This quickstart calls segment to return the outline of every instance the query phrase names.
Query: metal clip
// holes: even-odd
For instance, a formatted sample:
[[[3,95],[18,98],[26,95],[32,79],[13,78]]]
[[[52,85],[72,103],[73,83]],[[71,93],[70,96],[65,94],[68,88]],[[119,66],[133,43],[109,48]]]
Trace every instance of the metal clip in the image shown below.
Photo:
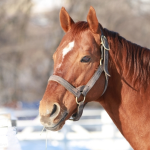
[[[107,39],[104,35],[101,35],[101,42],[103,46],[106,50],[110,50],[109,45]]]

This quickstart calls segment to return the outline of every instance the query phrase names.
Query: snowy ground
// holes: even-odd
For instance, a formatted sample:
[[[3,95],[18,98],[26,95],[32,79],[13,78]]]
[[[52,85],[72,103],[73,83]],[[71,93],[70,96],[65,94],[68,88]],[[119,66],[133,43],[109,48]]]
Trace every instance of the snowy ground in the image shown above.
[[[15,127],[11,127],[9,120],[5,121],[0,120],[2,123],[0,129],[0,150],[4,150],[4,146],[7,147],[7,150],[41,150],[45,149],[46,145],[46,136],[47,138],[47,150],[132,150],[131,146],[127,142],[120,133],[107,114],[103,109],[99,110],[87,110],[85,109],[82,118],[77,122],[67,121],[65,125],[61,131],[57,132],[45,131],[41,134],[42,126],[39,121],[39,117],[33,120],[17,120],[17,131],[20,131],[16,134]],[[19,119],[19,115],[24,116],[25,114],[29,117],[30,114],[38,115],[38,112],[34,110],[28,110],[20,111],[14,111],[14,115]],[[7,125],[8,123],[8,127],[3,127]]]

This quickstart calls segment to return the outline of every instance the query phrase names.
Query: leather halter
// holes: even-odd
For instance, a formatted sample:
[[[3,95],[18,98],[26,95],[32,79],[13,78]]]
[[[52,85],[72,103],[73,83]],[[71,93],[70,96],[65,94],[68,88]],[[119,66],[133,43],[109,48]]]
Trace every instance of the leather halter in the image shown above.
[[[76,97],[76,102],[78,106],[77,113],[72,115],[73,121],[78,121],[82,115],[84,106],[84,102],[87,94],[94,85],[101,75],[103,71],[105,74],[105,79],[106,77],[104,90],[101,96],[104,94],[107,88],[108,84],[108,79],[110,75],[109,76],[108,67],[108,51],[110,50],[107,39],[106,38],[101,29],[101,55],[100,64],[97,70],[92,77],[88,82],[86,85],[80,86],[76,88],[64,79],[62,77],[55,75],[50,76],[49,80],[47,81],[55,81],[62,85]],[[78,103],[78,99],[82,94],[84,97],[83,101],[79,102]]]

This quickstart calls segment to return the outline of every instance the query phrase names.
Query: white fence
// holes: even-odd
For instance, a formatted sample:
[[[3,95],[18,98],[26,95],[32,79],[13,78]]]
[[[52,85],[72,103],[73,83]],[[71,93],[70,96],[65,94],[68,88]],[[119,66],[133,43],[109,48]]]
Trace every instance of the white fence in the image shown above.
[[[80,120],[76,122],[71,121],[67,121],[61,131],[57,132],[47,131],[46,133],[45,131],[40,135],[42,128],[43,128],[39,120],[39,117],[35,117],[37,118],[33,120],[17,120],[17,129],[19,132],[17,133],[17,137],[20,143],[24,141],[30,142],[33,146],[33,142],[40,141],[44,141],[47,136],[48,142],[52,145],[58,146],[60,142],[61,144],[61,149],[64,150],[69,150],[73,148],[71,147],[75,147],[75,150],[81,149],[88,150],[132,150],[131,146],[128,143],[120,133],[107,114],[103,109],[99,110],[91,109],[89,110],[85,109],[82,116]],[[12,120],[14,120],[14,118],[27,117],[31,118],[32,117],[38,116],[38,110],[23,110],[18,111],[14,110],[5,110],[4,114],[5,112],[9,113],[12,116],[14,116]],[[15,137],[13,129],[9,126],[11,126],[9,121],[8,128],[8,129],[3,135],[1,134],[0,138],[3,139],[3,143],[6,143],[9,148],[10,143],[14,143],[14,141]],[[4,126],[4,120],[3,122],[1,117],[1,127]],[[5,134],[5,138],[8,139],[8,144],[6,139],[4,142],[4,136]],[[0,127],[1,131],[4,131],[4,129]],[[0,110],[1,114],[4,110]],[[10,134],[13,133],[13,136]],[[12,150],[14,149],[10,149],[8,150]],[[49,149],[48,147],[47,150]]]
[[[18,120],[17,123],[17,128],[19,129],[23,129],[22,131],[17,134],[19,141],[28,140],[45,140],[47,135],[48,140],[52,143],[56,145],[56,143],[60,142],[64,145],[63,149],[66,150],[70,150],[70,146],[77,145],[81,145],[85,148],[83,149],[98,150],[132,150],[131,146],[128,143],[120,133],[107,114],[104,110],[94,110],[90,109],[92,110],[84,110],[83,116],[82,117],[79,121],[75,122],[70,121],[66,121],[66,123],[62,130],[58,132],[51,132],[53,131],[44,132],[40,135],[41,131],[33,131],[38,128],[42,129],[41,128],[41,125],[39,121],[39,117],[38,117],[34,120]],[[29,116],[29,114],[33,114],[36,112],[32,112],[23,112]],[[20,116],[18,115],[22,113],[16,112],[16,116]]]

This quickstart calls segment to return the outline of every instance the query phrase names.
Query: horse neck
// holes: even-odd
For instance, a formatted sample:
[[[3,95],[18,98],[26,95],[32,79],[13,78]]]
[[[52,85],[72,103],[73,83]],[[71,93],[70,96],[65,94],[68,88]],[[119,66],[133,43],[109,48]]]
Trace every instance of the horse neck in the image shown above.
[[[111,49],[109,52],[109,70],[111,77],[109,78],[109,82],[108,87],[105,93],[99,100],[99,101],[104,108],[112,119],[113,121],[124,136],[132,146],[135,149],[139,150],[144,149],[148,149],[150,137],[150,134],[146,134],[150,132],[150,121],[145,120],[149,120],[150,114],[150,113],[149,113],[145,111],[150,109],[150,104],[146,101],[148,98],[150,102],[149,94],[145,92],[144,94],[144,89],[140,89],[140,91],[138,91],[130,84],[131,78],[125,79],[124,78],[122,70],[124,58],[122,57],[127,54],[126,53],[125,49],[120,49],[123,47],[117,45],[116,47],[113,42],[117,43],[118,41],[113,40],[112,34],[110,38],[107,30],[107,38]],[[116,60],[116,56],[118,51],[117,47],[121,50],[122,54],[118,54],[119,56]],[[143,91],[143,95],[141,97],[141,95]],[[150,87],[146,87],[149,88],[150,91]],[[132,77],[132,72],[131,75]]]

